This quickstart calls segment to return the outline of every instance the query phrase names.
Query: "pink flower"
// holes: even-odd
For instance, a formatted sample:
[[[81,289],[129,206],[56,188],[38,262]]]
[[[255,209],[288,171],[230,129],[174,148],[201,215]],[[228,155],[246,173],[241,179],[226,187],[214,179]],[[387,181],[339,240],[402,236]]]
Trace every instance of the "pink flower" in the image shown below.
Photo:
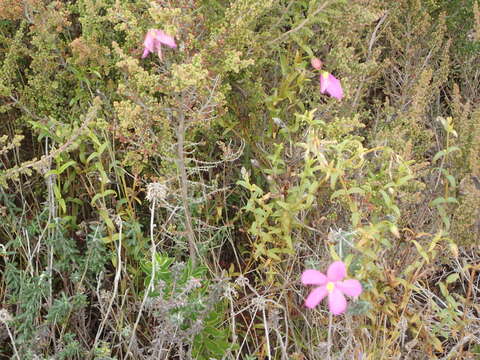
[[[340,100],[343,98],[343,90],[340,81],[331,74],[323,70],[320,76],[320,92],[323,94],[327,93],[329,95]]]
[[[355,297],[359,296],[362,291],[362,287],[359,281],[354,279],[347,280],[343,280],[346,275],[346,267],[344,263],[340,261],[336,261],[331,264],[328,269],[326,275],[316,270],[307,270],[302,273],[301,280],[304,285],[318,285],[318,287],[314,288],[308,296],[305,302],[305,306],[309,308],[313,308],[316,306],[328,295],[328,304],[330,312],[335,315],[343,314],[347,307],[347,303],[344,295]]]
[[[311,63],[312,67],[316,69],[316,70],[320,70],[323,64],[321,60],[319,58],[315,57],[311,59]]]
[[[173,37],[170,36],[161,30],[154,29],[150,29],[147,33],[144,42],[144,51],[141,58],[145,58],[151,53],[156,52],[161,60],[162,56],[161,48],[162,44],[168,46],[172,48],[176,48],[177,46]]]

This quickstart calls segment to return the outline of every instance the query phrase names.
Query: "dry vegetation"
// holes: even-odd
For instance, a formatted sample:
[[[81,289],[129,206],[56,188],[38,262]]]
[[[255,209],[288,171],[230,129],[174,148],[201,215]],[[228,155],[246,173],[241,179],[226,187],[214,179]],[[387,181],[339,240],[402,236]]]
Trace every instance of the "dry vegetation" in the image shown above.
[[[480,13],[478,0],[174,0],[69,0],[0,0],[0,359],[205,359],[297,359],[480,359]],[[343,315],[331,317],[324,303],[311,311],[302,305],[309,290],[298,281],[304,269],[324,270],[334,259],[346,262],[349,276],[360,280],[364,290]],[[322,60],[323,68],[341,80],[345,95],[341,101],[319,93],[319,72],[309,64],[314,56]],[[141,59],[147,29],[161,29],[174,37],[178,46]]]

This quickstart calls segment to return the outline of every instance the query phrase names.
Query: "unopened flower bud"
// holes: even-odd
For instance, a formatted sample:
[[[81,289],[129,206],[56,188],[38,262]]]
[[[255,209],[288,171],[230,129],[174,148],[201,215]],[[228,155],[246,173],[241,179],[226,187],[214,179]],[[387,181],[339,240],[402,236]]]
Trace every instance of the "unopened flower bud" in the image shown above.
[[[319,58],[315,57],[311,59],[311,63],[312,67],[318,70],[320,70],[323,64],[321,60]]]

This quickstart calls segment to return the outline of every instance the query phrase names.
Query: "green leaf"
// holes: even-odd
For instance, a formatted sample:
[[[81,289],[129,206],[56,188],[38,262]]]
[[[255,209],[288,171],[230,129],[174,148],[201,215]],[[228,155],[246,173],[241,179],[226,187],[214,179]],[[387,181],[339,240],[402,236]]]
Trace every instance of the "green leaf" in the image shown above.
[[[74,203],[80,206],[81,206],[85,203],[83,201],[78,198],[69,197],[65,199],[67,200],[65,201],[69,202]]]
[[[103,198],[109,195],[113,195],[116,197],[117,195],[115,191],[111,189],[108,189],[102,193],[97,194],[93,197],[91,201],[91,205],[94,206],[97,200],[101,198]]]
[[[290,211],[292,207],[292,205],[280,200],[278,200],[277,199],[276,204],[285,210]]]
[[[430,261],[428,255],[423,248],[417,241],[413,240],[412,241],[417,249],[418,253],[425,259],[426,263],[429,263]]]
[[[444,197],[439,197],[437,198],[431,202],[431,206],[436,206],[447,203],[454,203],[458,204],[458,200],[457,199],[453,197],[449,197],[445,199]]]
[[[442,150],[438,152],[437,152],[435,156],[433,157],[432,162],[433,163],[437,161],[437,160],[445,155],[446,151],[447,150]]]
[[[330,200],[332,200],[340,196],[342,196],[347,194],[347,190],[343,189],[341,189],[336,191],[330,196]]]
[[[115,228],[115,227],[112,221],[109,216],[108,212],[104,209],[99,209],[98,212],[100,216],[110,230],[114,230]]]
[[[268,250],[267,251],[267,256],[272,259],[277,261],[281,261],[281,259],[276,253],[276,249],[270,249]]]
[[[335,191],[331,196],[330,198],[331,200],[341,195],[343,195],[348,194],[346,195],[357,194],[364,195],[366,191],[358,187],[354,187],[347,190],[343,189]]]
[[[86,160],[86,163],[87,165],[90,161],[99,156],[99,153],[98,152],[94,152],[90,154]]]
[[[353,212],[352,211],[351,217],[352,227],[354,228],[358,226],[360,222],[360,218],[361,214],[357,211]]]
[[[104,244],[105,242],[105,244],[113,242],[119,239],[119,233],[113,233],[115,234],[104,237],[101,239]]]
[[[440,290],[443,296],[446,297],[449,295],[449,292],[445,284],[441,282],[439,282],[439,284]]]
[[[64,199],[63,198],[59,198],[61,199],[58,199],[58,202],[61,209],[63,213],[66,213],[66,204]]]
[[[447,229],[451,228],[450,227],[450,220],[444,208],[444,207],[440,206],[437,206],[437,210],[439,213],[446,228]]]
[[[450,284],[458,280],[459,278],[459,274],[457,273],[452,273],[454,274],[450,274],[446,279],[446,283],[449,284]]]
[[[72,160],[69,161],[61,166],[61,167],[57,169],[57,174],[59,175],[63,173],[67,168],[76,164],[76,161]]]
[[[337,172],[337,169],[332,169],[335,171],[332,171],[330,178],[330,188],[333,189],[334,189],[337,181],[340,174],[338,170]]]
[[[401,186],[405,184],[410,180],[414,178],[414,176],[412,175],[407,175],[403,177],[401,177],[401,178],[397,180],[396,185],[397,186]]]
[[[60,192],[60,187],[56,184],[54,184],[53,188],[54,194],[57,200],[58,200],[62,199],[61,190]]]
[[[371,303],[369,301],[363,300],[358,300],[351,303],[348,308],[348,312],[347,313],[351,315],[363,315],[367,314],[372,307]]]
[[[438,159],[451,153],[455,151],[460,151],[460,148],[456,146],[453,146],[446,149],[440,151],[436,154],[432,160],[432,163],[437,161]]]

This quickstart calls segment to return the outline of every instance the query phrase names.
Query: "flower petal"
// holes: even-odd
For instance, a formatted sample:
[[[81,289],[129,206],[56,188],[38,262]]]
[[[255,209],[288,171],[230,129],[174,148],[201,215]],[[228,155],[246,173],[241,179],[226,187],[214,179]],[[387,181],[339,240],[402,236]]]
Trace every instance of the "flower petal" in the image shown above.
[[[309,308],[313,308],[319,304],[328,293],[328,292],[325,286],[320,286],[311,291],[305,301],[305,306]]]
[[[306,270],[302,273],[301,280],[304,285],[324,285],[327,281],[327,277],[322,273],[316,270]]]
[[[145,48],[143,53],[141,57],[142,59],[146,58],[149,54],[150,53],[149,49]]]
[[[324,72],[321,73],[320,78],[320,91],[323,95],[325,93],[329,85],[329,73],[324,71]]]
[[[164,32],[162,30],[158,30],[156,35],[158,40],[161,43],[168,46],[172,48],[176,48],[177,46],[173,37],[168,35]]]
[[[334,261],[329,267],[327,271],[327,275],[328,281],[330,281],[334,282],[343,280],[343,279],[346,275],[346,268],[345,264],[341,261]]]
[[[144,44],[145,49],[148,49],[149,52],[154,52],[155,48],[155,41],[156,43],[155,36],[155,31],[153,30],[148,30],[148,31],[145,37]]]
[[[327,93],[331,96],[340,100],[342,99],[344,95],[342,87],[340,81],[332,75],[331,74],[329,75]]]
[[[335,288],[334,288],[332,292],[329,294],[328,299],[328,303],[330,312],[335,315],[339,315],[341,314],[346,310],[347,304],[346,300],[343,294],[339,289]]]
[[[337,282],[335,285],[340,291],[347,295],[352,297],[356,297],[360,295],[362,292],[362,287],[359,281],[354,279],[344,280],[346,281]]]

